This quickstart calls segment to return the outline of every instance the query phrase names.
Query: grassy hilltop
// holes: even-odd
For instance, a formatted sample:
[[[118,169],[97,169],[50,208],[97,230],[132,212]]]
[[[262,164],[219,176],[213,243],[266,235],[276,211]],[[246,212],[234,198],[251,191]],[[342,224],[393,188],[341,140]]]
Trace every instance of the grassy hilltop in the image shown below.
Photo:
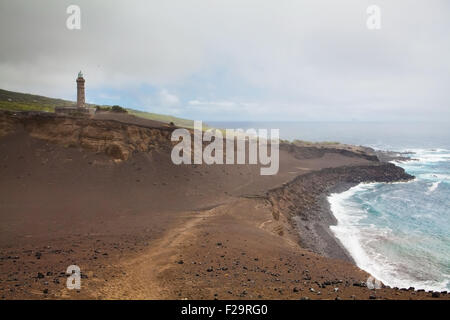
[[[55,107],[62,107],[75,106],[76,102],[60,99],[56,99],[38,95],[15,92],[0,89],[0,110],[21,111],[31,111],[54,112]],[[173,122],[176,126],[185,127],[193,127],[193,121],[166,115],[152,113],[126,108],[129,114],[143,118],[168,123]],[[95,107],[98,105],[92,104],[86,104],[90,107]],[[101,107],[105,107],[103,104]]]

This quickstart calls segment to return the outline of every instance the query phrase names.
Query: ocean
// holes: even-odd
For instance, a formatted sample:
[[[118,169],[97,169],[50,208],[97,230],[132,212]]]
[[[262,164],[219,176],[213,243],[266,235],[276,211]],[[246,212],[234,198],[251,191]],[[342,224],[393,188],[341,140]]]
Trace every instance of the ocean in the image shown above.
[[[332,141],[372,147],[377,149],[407,152],[414,160],[397,164],[416,177],[413,181],[402,183],[375,183],[361,184],[339,194],[333,194],[328,198],[331,209],[337,220],[337,225],[330,228],[352,256],[359,267],[391,287],[425,289],[425,290],[450,291],[450,123],[443,123],[347,122],[208,122],[211,126],[223,128],[268,128],[280,128],[280,138],[291,140],[296,139],[311,141]]]

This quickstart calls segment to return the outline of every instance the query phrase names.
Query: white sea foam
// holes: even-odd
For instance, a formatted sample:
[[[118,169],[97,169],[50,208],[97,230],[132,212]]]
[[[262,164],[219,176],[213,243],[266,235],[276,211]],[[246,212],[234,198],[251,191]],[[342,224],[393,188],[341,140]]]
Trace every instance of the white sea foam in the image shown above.
[[[421,179],[428,180],[434,180],[434,182],[450,181],[450,175],[446,174],[432,173],[425,173],[427,174],[422,174],[418,175]]]
[[[440,267],[436,267],[435,263],[442,263],[446,258],[441,256],[440,250],[447,247],[434,247],[426,248],[427,244],[419,233],[415,236],[414,229],[401,235],[383,226],[386,221],[393,223],[392,228],[397,229],[395,220],[389,219],[399,219],[398,223],[412,223],[408,219],[412,217],[423,222],[427,219],[426,226],[433,225],[435,217],[432,211],[413,209],[416,204],[416,200],[410,192],[424,190],[425,194],[433,194],[440,190],[441,183],[448,183],[450,179],[449,171],[436,171],[443,167],[437,162],[450,162],[450,150],[444,149],[406,149],[416,161],[406,162],[391,161],[396,165],[400,166],[417,177],[413,180],[405,183],[413,183],[405,189],[378,183],[360,184],[340,194],[332,194],[328,199],[331,210],[336,218],[338,225],[330,227],[334,234],[348,251],[359,267],[391,287],[408,287],[412,286],[418,289],[441,291],[450,288],[450,276]],[[366,191],[377,192],[377,187],[386,188],[382,193],[369,198],[372,204],[367,203],[371,209],[373,205],[378,207],[375,217],[361,202],[365,199]],[[394,212],[388,214],[389,211],[384,212],[387,216],[383,218],[383,208],[387,204],[400,206],[402,202],[413,210],[401,217],[402,210],[398,211],[393,206]],[[392,248],[402,248],[399,252]],[[376,225],[370,222],[377,221]],[[419,244],[416,248],[413,243]]]
[[[412,149],[414,150],[410,150],[414,153],[410,157],[424,163],[443,162],[450,161],[450,150],[440,149],[431,150],[427,149]]]
[[[428,189],[427,194],[430,194],[436,190],[441,182],[442,181],[436,181],[435,183],[434,181]]]
[[[414,275],[409,276],[405,272],[405,266],[399,261],[393,261],[384,255],[378,250],[377,243],[396,242],[402,240],[387,227],[383,228],[370,224],[361,223],[361,220],[367,218],[368,214],[360,205],[350,200],[355,194],[375,188],[377,183],[360,184],[342,193],[331,194],[328,198],[330,204],[330,208],[337,220],[337,225],[330,227],[334,234],[348,251],[360,268],[366,271],[385,284],[394,287],[408,287],[413,286],[418,289],[433,290],[439,291],[445,290],[450,281],[450,276],[440,283],[432,281],[414,279]]]

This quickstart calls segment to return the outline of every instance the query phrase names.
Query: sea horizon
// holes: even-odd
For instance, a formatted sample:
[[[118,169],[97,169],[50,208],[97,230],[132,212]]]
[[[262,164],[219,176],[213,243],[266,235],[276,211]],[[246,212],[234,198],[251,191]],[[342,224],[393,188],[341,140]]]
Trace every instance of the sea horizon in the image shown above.
[[[391,151],[408,151],[413,148],[418,149],[425,148],[429,149],[434,148],[441,148],[450,149],[450,126],[448,122],[444,121],[416,121],[412,122],[408,121],[401,122],[397,121],[350,121],[346,122],[338,121],[253,121],[203,121],[207,125],[218,128],[243,129],[256,128],[279,129],[281,139],[292,141],[297,139],[306,141],[317,142],[331,141],[346,144],[358,145]]]

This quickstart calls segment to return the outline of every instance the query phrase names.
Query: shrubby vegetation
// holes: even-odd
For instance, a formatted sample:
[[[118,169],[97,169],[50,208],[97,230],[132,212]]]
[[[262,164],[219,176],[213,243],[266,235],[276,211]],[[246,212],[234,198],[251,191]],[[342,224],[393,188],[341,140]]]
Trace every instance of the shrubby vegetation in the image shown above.
[[[107,106],[102,106],[96,105],[95,108],[97,112],[107,112],[111,110],[111,107]]]
[[[114,105],[111,107],[111,111],[113,112],[122,113],[128,113],[128,111],[124,108],[118,105]]]
[[[324,145],[337,145],[341,144],[339,142],[331,141],[327,141],[315,142],[300,140],[296,139],[291,142],[295,145],[302,146],[307,146]]]

